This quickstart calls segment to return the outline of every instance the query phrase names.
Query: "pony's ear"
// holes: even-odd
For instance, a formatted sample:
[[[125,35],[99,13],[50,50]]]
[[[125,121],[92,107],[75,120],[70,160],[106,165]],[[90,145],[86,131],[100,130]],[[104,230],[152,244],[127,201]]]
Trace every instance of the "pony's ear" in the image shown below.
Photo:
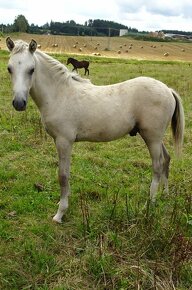
[[[32,39],[29,45],[29,51],[32,53],[34,53],[37,47],[37,42],[33,39]]]
[[[6,38],[6,43],[9,50],[12,51],[15,45],[13,41],[10,37],[9,37]]]

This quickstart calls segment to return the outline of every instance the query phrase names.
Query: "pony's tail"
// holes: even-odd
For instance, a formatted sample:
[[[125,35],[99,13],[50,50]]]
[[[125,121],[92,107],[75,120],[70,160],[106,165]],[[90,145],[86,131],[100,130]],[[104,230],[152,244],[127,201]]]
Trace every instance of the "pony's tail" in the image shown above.
[[[171,91],[175,99],[176,103],[174,114],[173,113],[171,124],[172,131],[175,145],[175,150],[177,155],[180,156],[182,151],[184,135],[185,119],[184,115],[184,111],[180,96],[172,89],[171,90]]]

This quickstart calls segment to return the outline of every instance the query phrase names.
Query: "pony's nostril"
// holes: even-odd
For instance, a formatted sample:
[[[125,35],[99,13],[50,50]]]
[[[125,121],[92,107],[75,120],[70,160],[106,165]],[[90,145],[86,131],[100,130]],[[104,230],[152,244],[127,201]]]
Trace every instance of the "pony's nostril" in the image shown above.
[[[13,107],[18,111],[22,111],[26,109],[27,101],[23,99],[19,100],[18,99],[14,99],[12,102]]]

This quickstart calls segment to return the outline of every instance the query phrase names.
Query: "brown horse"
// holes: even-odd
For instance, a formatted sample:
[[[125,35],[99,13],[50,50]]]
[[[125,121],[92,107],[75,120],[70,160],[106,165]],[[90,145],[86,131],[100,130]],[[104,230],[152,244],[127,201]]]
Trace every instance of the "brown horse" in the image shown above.
[[[85,76],[87,71],[89,76],[89,68],[88,70],[89,65],[89,61],[83,60],[84,61],[79,61],[73,58],[68,58],[67,63],[67,65],[71,63],[73,66],[74,67],[72,71],[76,70],[77,72],[77,68],[84,68],[85,70]]]

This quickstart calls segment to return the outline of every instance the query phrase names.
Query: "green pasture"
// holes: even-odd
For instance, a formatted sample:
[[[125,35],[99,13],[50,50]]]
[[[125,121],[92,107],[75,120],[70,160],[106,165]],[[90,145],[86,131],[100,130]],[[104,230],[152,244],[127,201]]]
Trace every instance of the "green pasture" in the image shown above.
[[[142,75],[157,78],[176,90],[181,95],[185,112],[185,120],[186,124],[184,145],[182,158],[178,160],[175,155],[170,128],[168,129],[164,140],[171,156],[169,184],[169,195],[160,190],[155,206],[149,203],[149,188],[151,180],[151,161],[146,147],[139,135],[107,143],[92,143],[84,142],[75,144],[73,149],[70,180],[71,192],[69,208],[61,225],[52,222],[52,218],[57,209],[59,198],[59,186],[57,180],[57,155],[53,141],[45,132],[42,126],[39,113],[30,98],[26,112],[16,112],[12,107],[12,93],[10,80],[7,70],[8,53],[0,50],[0,289],[5,290],[37,289],[42,290],[92,290],[97,289],[134,290],[173,290],[192,289],[192,243],[191,239],[192,227],[192,63],[125,60],[90,57],[90,80],[97,85],[111,84]],[[67,55],[55,55],[62,63],[66,63]],[[78,72],[83,76],[84,70]]]

